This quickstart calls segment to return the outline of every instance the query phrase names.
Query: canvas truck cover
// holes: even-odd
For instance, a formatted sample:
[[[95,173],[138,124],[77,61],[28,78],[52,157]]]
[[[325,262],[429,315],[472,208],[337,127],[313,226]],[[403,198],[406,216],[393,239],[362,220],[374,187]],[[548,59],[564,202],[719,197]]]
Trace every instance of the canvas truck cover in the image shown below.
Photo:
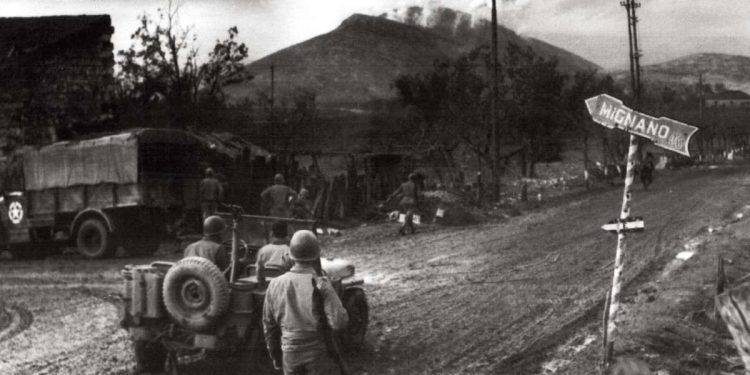
[[[32,191],[54,188],[65,188],[80,185],[96,185],[105,183],[130,184],[138,182],[138,143],[164,143],[197,144],[201,143],[195,137],[183,131],[162,129],[138,129],[131,131],[89,140],[60,142],[37,149],[26,148],[23,153],[24,176],[26,189]]]

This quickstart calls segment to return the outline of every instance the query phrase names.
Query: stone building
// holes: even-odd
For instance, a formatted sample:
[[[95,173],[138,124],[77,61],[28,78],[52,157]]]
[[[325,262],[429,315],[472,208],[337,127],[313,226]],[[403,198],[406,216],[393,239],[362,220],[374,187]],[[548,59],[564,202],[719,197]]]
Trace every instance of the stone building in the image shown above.
[[[750,94],[737,90],[727,90],[708,97],[706,99],[706,106],[709,107],[744,108],[750,108]]]
[[[114,64],[113,45],[109,39],[114,31],[109,15],[86,15],[82,16],[59,16],[24,18],[0,18],[0,147],[5,154],[21,144],[44,144],[88,132],[104,130],[111,126],[113,114],[112,101],[114,86],[113,68]]]

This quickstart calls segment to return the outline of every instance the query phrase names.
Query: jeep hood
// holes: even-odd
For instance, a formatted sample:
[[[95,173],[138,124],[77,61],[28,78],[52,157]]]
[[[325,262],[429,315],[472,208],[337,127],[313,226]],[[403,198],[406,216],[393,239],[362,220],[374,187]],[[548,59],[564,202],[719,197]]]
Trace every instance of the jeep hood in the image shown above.
[[[329,258],[321,258],[321,264],[322,268],[328,276],[330,278],[333,280],[340,280],[349,277],[353,276],[355,273],[355,268],[352,262],[343,259]]]

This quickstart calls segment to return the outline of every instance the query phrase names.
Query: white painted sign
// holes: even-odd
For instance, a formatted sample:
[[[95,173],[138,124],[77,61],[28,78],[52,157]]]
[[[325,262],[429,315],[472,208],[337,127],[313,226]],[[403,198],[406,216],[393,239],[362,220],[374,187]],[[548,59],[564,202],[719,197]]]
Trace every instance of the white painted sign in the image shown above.
[[[658,118],[636,111],[624,105],[622,101],[606,94],[600,94],[585,101],[588,110],[594,121],[610,129],[620,129],[651,140],[656,146],[685,155],[690,157],[688,146],[691,137],[699,128],[665,117]]]
[[[642,217],[633,217],[625,220],[614,220],[602,226],[602,229],[612,232],[621,232],[644,231],[645,225]]]

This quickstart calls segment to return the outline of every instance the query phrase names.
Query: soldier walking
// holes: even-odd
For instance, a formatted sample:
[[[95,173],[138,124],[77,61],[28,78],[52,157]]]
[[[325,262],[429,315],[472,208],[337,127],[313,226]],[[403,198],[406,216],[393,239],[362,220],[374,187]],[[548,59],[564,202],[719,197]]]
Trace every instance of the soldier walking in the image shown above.
[[[290,257],[296,263],[289,272],[272,280],[269,284],[266,294],[263,311],[263,321],[265,340],[275,369],[283,369],[285,375],[331,375],[340,373],[328,349],[321,321],[325,322],[334,332],[343,330],[348,322],[348,315],[330,282],[326,277],[317,277],[316,267],[320,267],[320,247],[317,239],[311,231],[302,230],[295,233],[290,242]],[[321,316],[320,311],[324,311],[325,316]]]
[[[402,235],[415,232],[415,227],[413,221],[414,212],[418,201],[419,189],[417,183],[417,176],[414,172],[408,175],[408,181],[401,184],[398,189],[391,194],[388,198],[389,201],[394,198],[401,197],[399,202],[401,210],[405,215],[404,222],[398,233]]]
[[[274,177],[274,184],[266,189],[261,194],[262,203],[270,216],[285,218],[291,217],[291,204],[290,199],[297,199],[297,192],[291,188],[284,184],[284,177],[280,174],[276,174]]]
[[[648,152],[646,156],[641,164],[640,173],[640,178],[644,188],[644,190],[647,190],[649,186],[653,183],[653,173],[655,169],[654,161],[654,157],[652,153]]]

